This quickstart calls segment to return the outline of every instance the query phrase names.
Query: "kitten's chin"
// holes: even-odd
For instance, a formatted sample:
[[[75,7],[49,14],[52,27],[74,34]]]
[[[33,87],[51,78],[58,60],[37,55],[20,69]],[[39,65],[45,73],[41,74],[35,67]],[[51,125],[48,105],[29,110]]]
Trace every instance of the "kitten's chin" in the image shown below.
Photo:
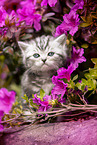
[[[48,65],[44,64],[41,68],[41,71],[46,71],[50,70],[50,67]]]

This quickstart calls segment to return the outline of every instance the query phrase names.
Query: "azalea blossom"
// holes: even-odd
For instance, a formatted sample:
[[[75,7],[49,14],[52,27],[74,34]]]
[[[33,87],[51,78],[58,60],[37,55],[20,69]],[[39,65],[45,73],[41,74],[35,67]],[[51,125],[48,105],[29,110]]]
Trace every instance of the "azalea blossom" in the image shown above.
[[[37,98],[37,94],[34,94],[33,103],[37,103],[35,104],[40,105],[41,101],[41,100],[38,96]]]
[[[47,96],[43,97],[43,100],[40,99],[37,95],[38,94],[34,94],[34,98],[32,99],[34,104],[35,102],[37,106],[38,104],[39,106],[39,107],[38,111],[41,112],[39,111],[44,111],[44,112],[48,110],[50,107],[51,109],[51,105],[49,103],[50,98],[51,100],[51,96],[45,95]]]
[[[67,84],[62,81],[64,80],[60,80],[59,81],[58,76],[53,76],[52,79],[53,84],[55,85],[52,90],[51,93],[52,94],[61,95],[61,99],[63,97],[66,91]]]
[[[34,27],[36,30],[37,31],[41,29],[40,21],[42,18],[42,16],[41,15],[36,13],[35,7],[34,4],[30,3],[29,3],[22,8],[23,9],[18,9],[17,12],[19,16],[19,21],[22,22],[20,21],[25,21],[26,23],[26,25],[30,25],[30,26],[34,25]]]
[[[7,13],[1,5],[0,7],[0,27],[6,26],[5,25],[5,20],[7,16]]]
[[[84,49],[83,48],[79,49],[76,49],[73,45],[73,51],[71,60],[71,64],[74,68],[75,70],[77,68],[79,63],[86,62],[86,58],[83,56],[84,52]]]
[[[79,9],[83,9],[84,4],[84,0],[75,0],[74,4],[75,2],[75,5],[70,9],[76,11]]]
[[[1,88],[0,91],[0,111],[2,111],[6,113],[7,113],[11,110],[12,106],[15,101],[15,97],[16,93],[13,91],[9,91],[5,88]]]
[[[9,15],[13,9],[14,10],[16,11],[19,7],[20,9],[20,4],[21,0],[1,0],[0,2],[0,6],[3,6],[5,10],[6,10]]]
[[[54,7],[57,2],[57,0],[43,0],[41,4],[41,6],[42,6],[46,5],[46,7],[48,3],[50,7]]]
[[[68,30],[69,32],[73,37],[74,35],[78,30],[78,26],[80,23],[79,22],[80,18],[79,20],[79,16],[80,15],[76,14],[76,12],[72,10],[72,12],[71,10],[69,14],[65,14],[63,17],[64,21],[56,28],[56,31],[55,36],[58,36],[64,33],[67,34]]]
[[[35,5],[37,0],[24,0],[26,1],[22,1],[20,2],[21,6],[25,6],[29,4],[33,4],[32,3]]]
[[[72,73],[74,70],[74,69],[73,65],[69,65],[67,69],[63,67],[59,69],[58,68],[57,74],[58,72],[58,76],[56,76],[60,79],[63,79],[64,78],[68,80],[69,81]]]

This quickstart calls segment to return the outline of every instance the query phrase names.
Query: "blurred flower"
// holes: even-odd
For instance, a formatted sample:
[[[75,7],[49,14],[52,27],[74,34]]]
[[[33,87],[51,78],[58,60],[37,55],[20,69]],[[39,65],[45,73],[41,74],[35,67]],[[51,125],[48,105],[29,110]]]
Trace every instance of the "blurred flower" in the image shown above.
[[[59,69],[58,68],[57,74],[58,72],[58,76],[56,76],[60,79],[63,79],[64,78],[68,80],[69,81],[72,73],[74,70],[73,65],[69,65],[67,69],[63,67]]]
[[[38,110],[39,112],[42,111],[46,112],[50,107],[51,109],[51,104],[50,106],[49,101],[43,100],[45,101],[41,101],[41,105],[40,105]]]
[[[53,84],[55,85],[52,90],[51,92],[52,96],[53,94],[60,95],[61,95],[61,99],[63,97],[66,91],[67,84],[64,83],[63,80],[58,80],[58,76],[53,76],[52,79]]]
[[[8,30],[8,28],[0,28],[0,34],[1,36],[5,36]]]
[[[17,16],[14,10],[13,9],[9,15],[9,22],[12,21],[10,22],[15,22],[17,17]]]
[[[17,12],[19,16],[20,20],[19,18],[20,23],[21,21],[25,21],[26,23],[26,25],[30,25],[30,26],[34,25],[34,27],[37,31],[41,29],[40,21],[42,18],[42,16],[41,15],[36,13],[35,6],[31,3],[26,4],[28,5],[24,5],[24,6],[22,9],[18,9]]]
[[[76,49],[73,45],[73,51],[71,60],[71,64],[74,68],[75,70],[77,68],[79,63],[86,62],[86,58],[83,56],[84,52],[84,49],[83,48],[79,49]]]
[[[0,8],[0,27],[6,26],[5,25],[5,20],[7,16],[7,14],[3,7],[1,5]]]
[[[32,3],[31,4],[33,3],[35,5],[37,0],[24,0],[26,1],[22,1],[19,3],[23,6],[28,5],[28,3]]]
[[[15,11],[19,8],[20,8],[20,4],[21,0],[1,0],[0,2],[0,6],[3,6],[4,8],[7,12],[8,13],[10,14],[12,10],[16,10]]]
[[[57,2],[57,0],[43,0],[41,4],[41,6],[42,6],[46,5],[46,7],[48,3],[50,7],[54,7]]]
[[[70,9],[75,11],[77,10],[80,9],[83,9],[84,4],[84,0],[75,0],[74,4],[75,2],[76,4]]]
[[[0,111],[5,111],[3,112],[8,113],[10,110],[12,106],[12,105],[15,101],[15,97],[16,93],[14,91],[10,91],[10,92],[5,88],[1,88],[0,91]]]
[[[2,117],[4,114],[4,112],[2,111],[0,111],[0,122],[1,124]],[[4,130],[3,129],[3,125],[0,124],[0,131]]]
[[[37,103],[35,104],[40,105],[41,100],[38,96],[37,98],[37,94],[34,94],[33,103]]]
[[[69,31],[69,28],[64,21],[56,28],[55,37],[56,37],[64,33],[67,35],[67,31]]]
[[[63,20],[62,24],[59,25],[56,29],[55,37],[56,36],[58,36],[64,33],[65,33],[66,35],[68,30],[69,32],[72,36],[78,31],[79,20],[81,20],[77,17],[79,17],[78,13],[77,15],[76,12],[72,10],[72,12],[71,10],[69,14],[65,14],[63,17],[64,21]]]
[[[1,73],[0,79],[1,78],[2,80],[6,79],[7,75],[7,74],[8,73],[5,72]]]

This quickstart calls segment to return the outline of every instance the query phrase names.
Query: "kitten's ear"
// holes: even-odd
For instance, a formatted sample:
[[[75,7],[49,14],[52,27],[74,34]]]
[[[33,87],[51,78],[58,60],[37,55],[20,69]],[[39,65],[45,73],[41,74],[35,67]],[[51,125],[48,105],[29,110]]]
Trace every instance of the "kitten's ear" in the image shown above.
[[[18,44],[21,50],[24,51],[26,50],[29,45],[27,43],[20,41],[18,41]]]
[[[65,43],[67,38],[65,34],[63,34],[61,35],[55,39],[55,41],[61,44]]]

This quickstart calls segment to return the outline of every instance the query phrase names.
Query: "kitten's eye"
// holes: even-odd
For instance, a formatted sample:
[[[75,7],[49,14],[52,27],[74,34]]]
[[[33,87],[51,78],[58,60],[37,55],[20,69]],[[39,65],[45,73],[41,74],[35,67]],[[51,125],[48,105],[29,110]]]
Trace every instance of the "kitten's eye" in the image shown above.
[[[54,52],[50,52],[49,51],[48,56],[53,56],[54,54]]]
[[[36,58],[40,57],[41,56],[37,53],[36,53],[32,55]]]

